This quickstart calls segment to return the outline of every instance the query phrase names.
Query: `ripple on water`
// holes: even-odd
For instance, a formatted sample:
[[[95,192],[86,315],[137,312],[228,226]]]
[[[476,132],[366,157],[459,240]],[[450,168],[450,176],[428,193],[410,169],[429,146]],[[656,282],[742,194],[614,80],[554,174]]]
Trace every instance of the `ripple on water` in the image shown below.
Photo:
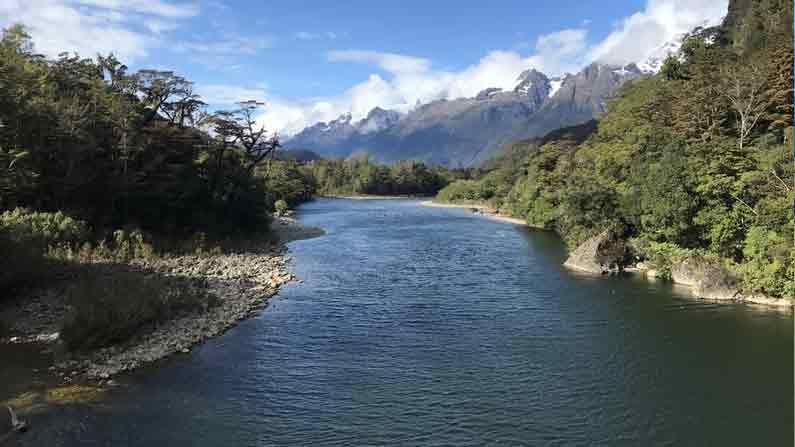
[[[294,271],[304,282],[286,287],[266,312],[182,357],[128,377],[124,387],[110,395],[111,412],[99,412],[88,406],[67,415],[83,421],[86,430],[74,430],[60,414],[42,416],[27,445],[107,444],[110,439],[128,445],[454,445],[459,446],[504,445],[586,446],[595,445],[789,445],[793,431],[792,386],[792,315],[693,300],[666,285],[633,278],[596,278],[571,274],[560,267],[564,254],[560,242],[551,235],[469,215],[466,210],[419,207],[415,201],[371,201],[319,200],[301,208],[302,221],[325,228],[327,236],[291,243]]]

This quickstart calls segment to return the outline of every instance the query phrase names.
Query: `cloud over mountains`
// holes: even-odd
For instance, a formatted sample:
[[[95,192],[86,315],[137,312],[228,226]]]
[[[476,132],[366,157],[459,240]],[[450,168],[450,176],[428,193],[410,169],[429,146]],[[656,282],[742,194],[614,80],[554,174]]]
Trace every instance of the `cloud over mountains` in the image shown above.
[[[587,64],[596,61],[612,64],[624,64],[643,61],[649,56],[649,52],[679,35],[701,25],[717,25],[725,14],[728,0],[649,0],[645,9],[619,21],[612,32],[600,41],[589,43],[587,21],[580,28],[565,29],[538,37],[530,55],[523,55],[515,51],[496,50],[487,54],[476,63],[457,71],[436,70],[429,59],[407,55],[355,49],[332,51],[327,55],[329,61],[335,63],[359,63],[370,64],[378,70],[360,83],[350,88],[340,96],[307,101],[290,101],[270,97],[270,108],[262,117],[263,123],[290,135],[315,122],[332,120],[345,112],[350,112],[354,119],[361,119],[376,106],[402,111],[409,110],[419,102],[424,103],[439,99],[450,99],[473,96],[484,89],[492,87],[511,89],[515,86],[518,75],[527,68],[535,68],[552,76],[575,71]]]
[[[526,52],[496,49],[485,54],[479,61],[459,69],[440,69],[427,57],[378,51],[370,48],[344,48],[326,52],[325,59],[329,64],[364,64],[373,68],[369,76],[337,96],[314,98],[282,98],[262,88],[258,83],[267,79],[255,79],[248,85],[199,85],[197,90],[206,92],[209,102],[220,107],[229,107],[235,100],[266,99],[269,105],[261,118],[269,128],[291,135],[314,122],[331,120],[348,111],[358,120],[375,107],[407,111],[418,103],[473,96],[485,88],[513,88],[520,73],[531,66],[549,75],[573,72],[593,61],[621,64],[645,59],[649,51],[680,34],[705,23],[717,25],[726,10],[728,0],[649,0],[643,10],[621,19],[606,37],[597,40],[591,37],[588,20],[580,25],[539,36]],[[180,27],[183,22],[203,13],[197,2],[185,0],[1,0],[0,5],[0,27],[22,22],[27,25],[39,52],[52,57],[65,50],[88,56],[113,52],[125,61],[133,62],[145,59],[149,50],[157,46],[168,46],[172,51],[196,55],[195,61],[207,67],[233,67],[235,56],[251,56],[273,45],[272,39],[266,35],[252,36],[220,30],[210,38],[193,36],[173,41],[170,32]],[[293,39],[335,41],[336,34],[324,31],[300,30],[291,35]],[[212,3],[203,3],[205,8],[212,7]]]

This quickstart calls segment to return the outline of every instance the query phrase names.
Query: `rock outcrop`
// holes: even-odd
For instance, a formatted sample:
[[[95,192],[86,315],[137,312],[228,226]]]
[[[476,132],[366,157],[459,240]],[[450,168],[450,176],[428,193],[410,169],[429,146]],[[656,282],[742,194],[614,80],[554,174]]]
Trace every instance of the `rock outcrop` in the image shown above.
[[[613,274],[621,272],[633,259],[631,249],[626,242],[620,229],[615,228],[606,230],[598,235],[587,240],[571,253],[563,265],[576,270],[598,274]]]
[[[738,300],[742,298],[737,280],[717,261],[698,257],[692,257],[674,265],[671,271],[671,277],[674,282],[692,287],[693,294],[702,298],[717,300]]]

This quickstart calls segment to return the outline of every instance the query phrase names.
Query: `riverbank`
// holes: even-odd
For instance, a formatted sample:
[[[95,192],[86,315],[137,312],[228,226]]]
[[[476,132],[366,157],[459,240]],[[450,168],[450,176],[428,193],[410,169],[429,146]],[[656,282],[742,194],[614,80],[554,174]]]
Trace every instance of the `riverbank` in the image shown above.
[[[436,202],[431,200],[421,202],[421,206],[444,208],[460,208],[472,210],[474,214],[479,215],[487,218],[517,225],[532,227],[525,220],[502,214],[496,210],[486,205],[474,203],[472,204],[457,204]]]
[[[598,275],[628,273],[639,274],[651,281],[664,277],[675,284],[689,288],[692,295],[700,299],[716,302],[735,302],[774,307],[790,309],[794,307],[795,303],[792,299],[772,297],[744,291],[736,273],[731,273],[719,259],[696,255],[680,257],[672,256],[664,262],[668,263],[666,273],[660,272],[659,267],[642,261],[650,256],[626,239],[624,231],[612,228],[590,238],[571,251],[563,265],[568,269],[588,274]]]
[[[257,243],[239,252],[217,254],[185,255],[130,261],[130,267],[146,274],[178,278],[185,287],[198,287],[215,298],[213,305],[205,309],[193,309],[167,319],[161,323],[144,327],[124,342],[106,348],[80,353],[66,351],[60,342],[59,329],[68,311],[65,300],[63,288],[38,290],[15,301],[1,311],[2,320],[7,322],[7,335],[0,343],[42,343],[48,345],[56,362],[49,369],[67,382],[80,379],[107,379],[118,373],[131,370],[177,353],[189,352],[192,346],[222,333],[263,307],[282,285],[294,279],[288,269],[287,242],[320,236],[325,233],[320,228],[303,226],[292,218],[277,218],[272,225],[272,238]]]
[[[412,199],[427,198],[428,196],[395,195],[394,195],[322,195],[318,197],[333,199],[361,200],[399,200]]]
[[[688,288],[693,296],[697,298],[715,302],[737,302],[759,306],[773,307],[781,309],[795,309],[795,300],[784,298],[777,298],[756,294],[744,294],[738,291],[731,291],[727,293],[722,290],[718,295],[711,290],[706,294],[704,290],[712,287],[706,287],[699,281],[693,280],[693,274],[674,274],[671,279],[671,283]],[[481,203],[470,203],[466,204],[454,203],[441,203],[430,200],[421,202],[421,206],[444,208],[460,208],[472,210],[473,214],[504,222],[536,228],[521,219],[501,214],[495,209]],[[572,262],[572,258],[584,246],[588,245],[590,241],[586,241],[582,246],[571,252],[568,260],[564,263],[565,267],[581,273],[601,275],[608,272],[603,270],[594,260],[598,257],[595,251],[601,244],[602,240],[595,244],[591,241],[590,253],[589,257],[594,258],[584,266],[580,263]],[[656,270],[642,263],[621,269],[621,271],[641,275],[651,281],[659,280]]]

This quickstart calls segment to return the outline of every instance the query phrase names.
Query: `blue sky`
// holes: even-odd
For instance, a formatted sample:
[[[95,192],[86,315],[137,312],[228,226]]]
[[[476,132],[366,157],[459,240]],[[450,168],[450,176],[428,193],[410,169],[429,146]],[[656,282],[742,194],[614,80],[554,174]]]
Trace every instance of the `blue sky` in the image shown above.
[[[316,121],[332,119],[346,111],[359,118],[376,105],[406,111],[418,102],[473,95],[485,87],[510,88],[521,71],[533,67],[552,75],[575,70],[594,60],[615,63],[639,61],[657,46],[703,22],[716,23],[725,13],[728,0],[517,1],[466,1],[438,0],[386,2],[360,1],[286,1],[224,0],[201,1],[167,0],[1,0],[0,5],[0,26],[21,22],[28,26],[39,51],[52,56],[62,51],[76,51],[85,56],[114,51],[132,68],[172,69],[196,82],[196,88],[216,107],[227,107],[239,99],[260,99],[268,103],[262,119],[271,128],[288,134]]]

